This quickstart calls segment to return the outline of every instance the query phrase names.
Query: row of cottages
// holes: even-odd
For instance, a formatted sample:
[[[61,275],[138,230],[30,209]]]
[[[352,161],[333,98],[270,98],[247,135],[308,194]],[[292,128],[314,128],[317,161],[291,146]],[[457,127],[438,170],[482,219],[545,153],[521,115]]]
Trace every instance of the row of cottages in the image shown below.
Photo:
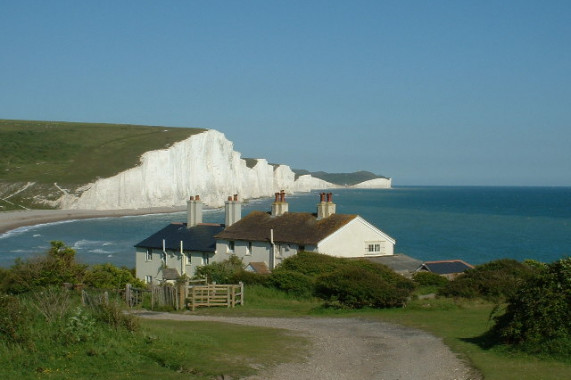
[[[136,265],[137,277],[147,282],[161,282],[175,279],[181,275],[193,276],[197,267],[213,262],[221,262],[234,255],[242,259],[246,269],[261,272],[270,271],[277,266],[286,258],[294,255],[301,251],[317,252],[337,257],[354,258],[393,255],[395,240],[358,215],[336,213],[336,206],[332,199],[332,194],[321,193],[316,213],[288,213],[288,206],[284,191],[277,194],[269,212],[254,211],[241,218],[241,203],[236,194],[225,202],[225,224],[202,224],[202,204],[199,196],[189,198],[187,212],[187,223],[174,223],[157,232],[136,245]]]

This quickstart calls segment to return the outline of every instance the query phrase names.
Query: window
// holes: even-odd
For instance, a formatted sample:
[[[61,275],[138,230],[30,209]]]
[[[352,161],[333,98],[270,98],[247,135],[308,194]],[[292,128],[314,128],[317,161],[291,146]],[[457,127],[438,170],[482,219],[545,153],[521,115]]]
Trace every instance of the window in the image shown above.
[[[228,246],[228,253],[233,253],[235,248],[235,242],[233,241],[229,241]]]
[[[252,242],[248,242],[248,244],[246,248],[246,255],[251,255],[252,251]]]
[[[146,261],[151,261],[152,259],[152,250],[151,248],[147,248],[146,251]]]
[[[299,251],[305,251],[305,245],[300,245],[298,248]]]
[[[208,265],[209,263],[209,258],[208,253],[203,253],[203,263],[204,265]]]
[[[152,283],[153,278],[151,277],[153,276],[147,275],[145,277],[145,283],[149,283],[148,284]]]
[[[372,254],[381,252],[381,244],[379,243],[373,242],[375,243],[368,243],[367,246],[367,253]]]

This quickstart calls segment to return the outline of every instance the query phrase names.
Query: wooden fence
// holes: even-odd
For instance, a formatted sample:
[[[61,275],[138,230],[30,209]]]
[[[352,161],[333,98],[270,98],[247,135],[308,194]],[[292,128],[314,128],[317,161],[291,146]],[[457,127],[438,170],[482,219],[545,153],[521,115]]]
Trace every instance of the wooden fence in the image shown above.
[[[244,285],[240,281],[239,285],[227,285],[207,284],[205,280],[193,280],[184,284],[168,285],[153,285],[148,289],[135,288],[128,284],[125,289],[125,301],[129,307],[133,307],[142,304],[146,297],[151,309],[158,307],[171,307],[177,310],[183,309],[187,306],[194,311],[196,307],[203,306],[209,307],[214,306],[220,306],[233,307],[237,304],[244,305]],[[185,304],[187,299],[189,304]]]
[[[238,285],[220,285],[214,284],[199,286],[194,286],[189,289],[188,299],[189,301],[188,306],[193,312],[197,307],[206,306],[204,307],[218,306],[235,307],[237,304],[244,305],[244,286],[241,281]]]

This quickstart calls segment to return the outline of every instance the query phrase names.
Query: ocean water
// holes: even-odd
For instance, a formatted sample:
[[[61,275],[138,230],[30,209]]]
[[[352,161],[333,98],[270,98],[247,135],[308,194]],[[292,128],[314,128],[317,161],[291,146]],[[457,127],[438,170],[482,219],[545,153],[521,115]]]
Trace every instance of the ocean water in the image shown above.
[[[342,189],[332,190],[338,213],[358,214],[397,240],[395,251],[423,260],[461,259],[473,264],[479,264],[499,258],[529,259],[550,262],[571,254],[571,187],[397,187],[393,189],[372,190]],[[110,262],[116,265],[135,266],[134,245],[171,222],[185,222],[186,213],[179,213],[70,221],[20,228],[0,235],[0,266],[9,267],[17,257],[25,258],[44,253],[52,240],[60,240],[76,249],[78,260],[89,264]],[[318,192],[291,195],[287,198],[290,212],[315,212],[319,197]],[[243,216],[254,210],[270,210],[272,198],[250,201],[244,204]],[[204,222],[224,223],[224,214],[222,209],[205,210]]]

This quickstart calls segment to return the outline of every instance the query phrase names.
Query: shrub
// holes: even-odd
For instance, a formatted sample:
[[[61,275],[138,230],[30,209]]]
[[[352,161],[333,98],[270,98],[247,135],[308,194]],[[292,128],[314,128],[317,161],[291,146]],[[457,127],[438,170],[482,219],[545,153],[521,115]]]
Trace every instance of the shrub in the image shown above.
[[[339,268],[343,261],[342,259],[337,258],[323,254],[308,252],[299,252],[299,253],[284,260],[279,268],[285,270],[293,271],[312,277],[331,272]]]
[[[22,343],[31,344],[30,333],[30,329],[29,329],[31,317],[27,309],[22,306],[18,298],[8,295],[0,295],[0,338],[9,344],[20,344]]]
[[[144,288],[146,285],[140,280],[133,275],[132,271],[125,267],[120,268],[108,263],[104,264],[100,264],[92,266],[86,273],[84,279],[84,283],[88,286],[100,289],[117,289],[124,288],[126,284],[130,284],[138,288]]]
[[[82,282],[87,266],[75,262],[75,251],[60,241],[52,241],[51,246],[46,255],[32,258],[27,260],[16,259],[15,263],[7,273],[2,282],[2,289],[6,292],[12,294],[18,294],[25,293],[38,288],[61,285],[65,283],[78,283]]]
[[[318,277],[316,284],[316,294],[320,297],[329,301],[338,302],[345,307],[356,308],[370,307],[379,308],[401,306],[410,294],[412,286],[407,285],[408,280],[402,278],[402,282],[391,276],[383,276],[359,266],[344,266],[336,271]]]
[[[290,270],[280,268],[275,270],[269,277],[268,282],[270,285],[291,295],[298,297],[308,297],[312,295],[314,291],[314,282],[312,278],[302,273]]]
[[[531,277],[538,269],[519,262],[512,259],[500,259],[483,264],[468,270],[452,281],[448,282],[445,287],[440,290],[438,294],[450,297],[459,297],[472,298],[481,297],[490,300],[503,300],[513,295],[521,284]]]
[[[447,278],[438,274],[426,271],[416,272],[413,276],[413,280],[417,285],[422,286],[432,286],[441,287],[446,285],[449,281]]]
[[[217,262],[197,268],[195,278],[207,278],[209,282],[215,282],[221,284],[226,284],[231,283],[233,276],[243,271],[243,264],[241,259],[234,255],[233,254],[230,258],[221,262]]]
[[[526,351],[534,353],[545,353],[553,355],[560,355],[568,358],[571,354],[571,258],[564,258],[547,266],[545,270],[538,273],[532,278],[527,280],[514,295],[509,298],[505,314],[495,318],[496,323],[491,330],[491,335],[497,338],[500,342],[518,346]]]
[[[266,274],[260,274],[243,270],[236,273],[231,277],[231,283],[237,283],[242,282],[247,285],[264,285],[268,284],[268,281],[270,276]]]

